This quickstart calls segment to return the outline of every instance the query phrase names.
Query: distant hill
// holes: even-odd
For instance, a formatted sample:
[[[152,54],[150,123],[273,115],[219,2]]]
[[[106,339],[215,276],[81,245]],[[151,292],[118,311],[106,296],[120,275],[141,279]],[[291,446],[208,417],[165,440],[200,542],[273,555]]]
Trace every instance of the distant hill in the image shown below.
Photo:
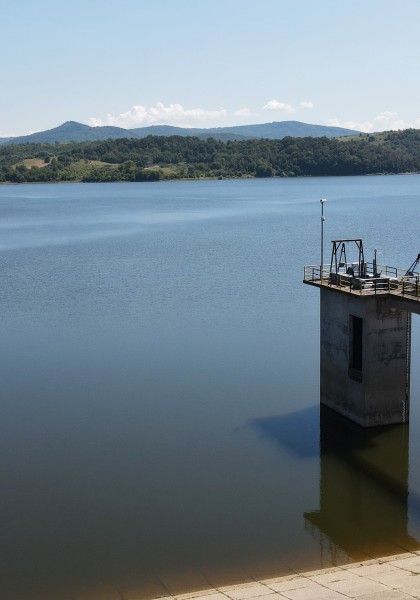
[[[49,130],[12,138],[0,138],[0,144],[37,143],[73,142],[128,138],[143,138],[150,135],[159,136],[192,136],[204,139],[211,137],[221,141],[255,139],[281,139],[287,136],[296,137],[322,137],[333,138],[359,134],[357,131],[343,128],[309,124],[295,121],[274,122],[270,123],[229,127],[207,128],[184,128],[165,125],[158,125],[131,129],[109,126],[93,127],[73,121],[68,121],[57,127]]]
[[[68,121],[57,127],[49,130],[34,133],[26,136],[22,136],[11,138],[0,138],[0,144],[40,143],[43,143],[92,141],[130,137],[136,137],[128,133],[128,130],[121,128],[108,126],[100,127],[93,127],[72,121]]]
[[[236,136],[240,136],[248,138],[281,139],[287,136],[296,137],[323,137],[332,138],[358,134],[361,133],[354,130],[336,127],[308,124],[296,121],[284,121],[282,122],[274,122],[270,123],[229,127],[211,129],[215,138],[219,131]]]

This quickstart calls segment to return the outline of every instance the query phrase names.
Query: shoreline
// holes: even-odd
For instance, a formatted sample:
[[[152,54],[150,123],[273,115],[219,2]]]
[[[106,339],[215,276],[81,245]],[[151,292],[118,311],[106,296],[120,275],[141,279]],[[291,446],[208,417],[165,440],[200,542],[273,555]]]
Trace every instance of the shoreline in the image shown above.
[[[265,180],[289,180],[316,179],[320,178],[324,179],[331,178],[366,177],[409,176],[419,175],[420,171],[413,172],[387,173],[374,173],[346,175],[304,175],[289,177],[271,176],[273,177],[257,177],[253,176],[233,177],[221,177],[183,178],[163,179],[155,181],[132,181],[128,180],[114,181],[97,181],[91,182],[80,180],[46,181],[22,182],[0,181],[0,185],[9,185],[13,186],[24,185],[43,185],[66,184],[84,184],[88,185],[101,184],[144,184],[142,183],[154,184],[174,182],[189,182],[212,181],[222,181]]]
[[[153,598],[153,600],[283,600],[344,600],[349,597],[358,600],[410,600],[420,597],[420,550],[350,563],[302,573],[293,572],[279,577],[232,583],[228,585],[210,587],[206,589],[184,593],[180,593],[175,586],[167,582],[162,582],[163,587],[162,594]],[[120,597],[129,599],[137,597],[135,590],[121,590]]]

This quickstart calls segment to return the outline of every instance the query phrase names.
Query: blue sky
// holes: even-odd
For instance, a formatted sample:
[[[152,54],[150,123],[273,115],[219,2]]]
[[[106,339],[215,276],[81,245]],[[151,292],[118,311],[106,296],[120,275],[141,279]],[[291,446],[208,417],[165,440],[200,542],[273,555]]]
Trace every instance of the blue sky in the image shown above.
[[[346,126],[366,131],[376,131],[420,126],[419,34],[420,4],[418,0],[232,0],[74,0],[67,2],[56,0],[0,0],[1,20],[0,50],[2,55],[0,106],[0,136],[18,135],[54,127],[69,119],[93,125],[106,124],[131,127],[159,124],[206,127],[289,120]]]

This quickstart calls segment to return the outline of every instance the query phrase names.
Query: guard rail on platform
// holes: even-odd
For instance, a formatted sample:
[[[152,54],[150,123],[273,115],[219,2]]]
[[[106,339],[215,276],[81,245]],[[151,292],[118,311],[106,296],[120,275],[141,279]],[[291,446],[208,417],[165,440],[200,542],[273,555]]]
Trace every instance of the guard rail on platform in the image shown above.
[[[304,281],[308,283],[312,283],[316,285],[325,285],[343,290],[351,293],[368,294],[386,294],[394,292],[400,295],[420,300],[420,273],[414,273],[407,275],[403,269],[382,265],[375,266],[371,263],[365,263],[364,268],[364,276],[360,277],[344,272],[335,273],[330,271],[330,267],[323,267],[321,272],[321,267],[317,265],[309,265],[304,267]]]
[[[406,276],[401,279],[401,292],[403,296],[409,296],[414,297],[418,299],[420,298],[420,291],[419,274],[414,276]]]

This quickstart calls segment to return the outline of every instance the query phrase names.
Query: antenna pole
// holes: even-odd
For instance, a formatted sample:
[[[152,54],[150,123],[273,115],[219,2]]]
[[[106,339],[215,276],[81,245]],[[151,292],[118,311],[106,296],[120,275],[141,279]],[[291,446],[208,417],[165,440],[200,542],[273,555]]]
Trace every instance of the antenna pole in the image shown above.
[[[321,285],[323,282],[323,269],[324,247],[323,249],[324,243],[324,223],[325,219],[324,214],[324,204],[327,200],[325,198],[321,198],[323,199],[320,199],[321,209],[321,256],[320,273]]]

